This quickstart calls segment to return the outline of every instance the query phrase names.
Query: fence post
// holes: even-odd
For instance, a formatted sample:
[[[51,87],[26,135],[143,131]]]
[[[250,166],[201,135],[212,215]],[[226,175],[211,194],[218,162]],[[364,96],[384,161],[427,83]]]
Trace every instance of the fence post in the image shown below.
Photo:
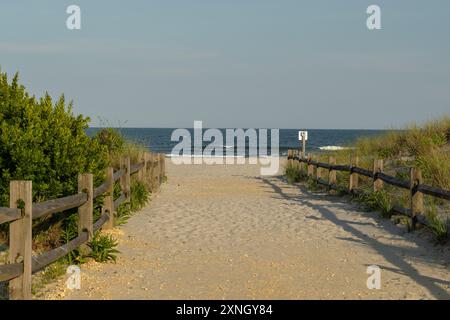
[[[422,174],[420,169],[412,167],[410,170],[410,204],[412,224],[412,228],[415,229],[417,222],[417,215],[423,212],[423,194],[418,190],[418,186],[422,183]]]
[[[383,159],[374,159],[373,169],[373,173],[374,177],[373,180],[373,189],[376,193],[376,191],[381,191],[383,187],[383,181],[377,178],[376,175],[378,173],[383,171]]]
[[[316,180],[318,181],[322,179],[322,168],[317,165],[316,170]],[[320,162],[320,157],[317,157],[317,162]]]
[[[146,184],[147,183],[148,173],[148,152],[144,152],[143,155],[143,164],[144,162],[143,171],[143,180]]]
[[[288,167],[292,168],[293,166],[293,160],[288,158],[294,157],[293,156],[293,153],[291,149],[288,149],[287,153],[288,161]]]
[[[121,159],[121,167],[125,172],[120,179],[120,184],[122,192],[125,194],[126,200],[126,201],[130,200],[130,190],[131,186],[130,171],[130,157],[124,157],[122,158]]]
[[[155,165],[155,154],[151,152],[148,155],[149,176],[148,174],[149,184],[152,192],[155,191],[155,183],[154,179]]]
[[[314,166],[312,164],[308,163],[307,173],[308,177],[313,177],[314,173]],[[313,160],[313,156],[309,154],[308,155],[308,161],[312,161]]]
[[[297,170],[301,170],[301,162],[298,160],[292,160],[292,164],[294,169]],[[298,157],[299,159],[299,151],[297,150],[292,150],[292,156],[294,157]]]
[[[165,154],[163,153],[159,154],[161,155],[161,176],[160,183],[161,185],[165,177]]]
[[[139,155],[139,163],[144,163],[144,166],[140,169],[138,170],[137,177],[140,182],[144,182],[145,172],[145,154],[144,152],[140,152]]]
[[[104,229],[110,229],[114,227],[114,201],[113,197],[114,191],[114,177],[113,179],[114,170],[112,167],[108,167],[107,169],[106,167],[106,182],[108,186],[104,199],[104,205],[103,203],[102,213],[107,215],[109,218],[107,222],[106,221]]]
[[[9,298],[14,300],[25,299],[31,299],[32,262],[32,181],[10,181],[10,208],[22,208],[22,218],[10,223],[9,230],[10,230],[9,241],[9,263],[23,263],[23,274],[9,282]]]
[[[152,190],[152,157],[150,152],[146,152],[145,155],[145,173],[146,183],[150,190]]]
[[[82,232],[87,232],[89,240],[93,234],[93,174],[80,174],[78,177],[78,193],[87,193],[87,201],[83,205],[78,208],[79,219],[78,226],[78,232],[79,236]]]
[[[159,189],[160,181],[159,182],[160,174],[160,158],[158,153],[156,154],[155,154],[153,158],[154,166],[154,170],[153,174],[154,184],[156,187],[156,189]]]
[[[351,158],[351,169],[349,181],[349,192],[351,192],[351,193],[356,189],[358,188],[359,182],[359,176],[357,173],[353,172],[353,167],[357,167],[359,164],[359,157],[357,156],[355,156]]]
[[[329,192],[331,195],[335,195],[336,193],[336,191],[332,189],[331,190],[331,186],[336,184],[336,170],[330,168],[329,171],[329,182],[328,180],[329,188],[330,188]],[[335,157],[331,156],[329,158],[329,164],[331,165],[335,165],[336,163],[336,161]]]

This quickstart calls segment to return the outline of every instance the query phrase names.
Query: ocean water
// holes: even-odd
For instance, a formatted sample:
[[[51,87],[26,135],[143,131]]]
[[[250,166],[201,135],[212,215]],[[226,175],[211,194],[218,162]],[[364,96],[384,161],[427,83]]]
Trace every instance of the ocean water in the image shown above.
[[[373,137],[385,133],[385,130],[348,130],[326,129],[310,129],[308,132],[308,138],[306,148],[308,152],[322,152],[327,149],[334,148],[351,147],[358,137]],[[180,141],[171,141],[172,132],[176,129],[170,128],[118,128],[119,131],[128,139],[146,146],[153,152],[164,153],[171,157],[173,147]],[[298,129],[279,129],[279,155],[287,155],[287,149],[300,149],[301,143],[298,139]],[[224,139],[220,144],[223,146],[223,154],[225,155],[228,149],[232,148],[225,140],[225,129],[220,129]],[[234,155],[244,154],[248,156],[250,151],[248,147],[244,150],[239,150],[234,146]],[[89,128],[86,132],[92,136],[101,128]],[[268,130],[267,138],[268,150],[267,154],[270,154],[270,130]],[[203,149],[211,142],[207,141],[203,141]],[[193,142],[193,129],[187,129],[190,131]],[[256,149],[251,151],[257,152]]]

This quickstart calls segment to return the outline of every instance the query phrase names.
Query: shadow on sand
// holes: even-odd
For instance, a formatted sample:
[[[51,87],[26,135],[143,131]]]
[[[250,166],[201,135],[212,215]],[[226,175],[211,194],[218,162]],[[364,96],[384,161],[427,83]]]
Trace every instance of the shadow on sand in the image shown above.
[[[362,232],[353,226],[358,225],[370,225],[377,226],[392,235],[401,237],[400,229],[387,220],[372,224],[340,219],[331,209],[349,209],[355,211],[350,204],[343,203],[335,197],[329,197],[325,194],[320,195],[312,193],[301,186],[291,186],[300,188],[301,192],[294,195],[285,193],[278,184],[288,185],[286,179],[282,176],[268,177],[253,177],[262,181],[267,186],[271,188],[270,192],[275,192],[279,198],[310,207],[321,214],[322,218],[332,222],[346,231],[352,234],[356,239],[338,237],[337,239],[347,241],[355,242],[369,246],[375,250],[397,268],[379,265],[381,268],[402,275],[407,276],[421,286],[427,289],[435,298],[442,299],[450,299],[450,294],[444,289],[436,284],[450,286],[450,281],[446,280],[438,279],[420,274],[413,266],[403,259],[402,254],[406,254],[411,258],[424,261],[428,264],[433,264],[442,265],[442,261],[438,261],[432,257],[427,256],[426,261],[421,247],[425,241],[420,239],[416,236],[408,237],[408,240],[414,241],[419,247],[417,249],[413,248],[408,249],[382,243],[376,239]],[[329,200],[326,206],[314,204],[312,200]],[[312,215],[308,218],[317,219],[321,219]],[[331,203],[330,200],[336,200]]]

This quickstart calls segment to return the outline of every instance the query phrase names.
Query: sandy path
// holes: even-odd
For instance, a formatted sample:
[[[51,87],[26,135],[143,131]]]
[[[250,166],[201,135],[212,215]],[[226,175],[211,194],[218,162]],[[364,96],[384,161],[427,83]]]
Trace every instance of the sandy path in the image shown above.
[[[70,292],[64,289],[64,278],[48,287],[44,298],[87,299],[296,299],[331,298],[335,299],[384,298],[390,299],[419,298],[450,298],[449,247],[435,246],[420,234],[409,234],[385,220],[379,220],[376,214],[358,212],[354,206],[324,195],[313,195],[294,186],[289,186],[279,177],[260,177],[258,167],[253,165],[237,166],[174,166],[168,161],[168,182],[148,207],[134,217],[124,226],[114,232],[119,240],[121,253],[117,264],[103,264],[91,263],[82,266],[82,290]],[[381,266],[382,289],[370,291],[366,286],[366,267],[373,264]]]

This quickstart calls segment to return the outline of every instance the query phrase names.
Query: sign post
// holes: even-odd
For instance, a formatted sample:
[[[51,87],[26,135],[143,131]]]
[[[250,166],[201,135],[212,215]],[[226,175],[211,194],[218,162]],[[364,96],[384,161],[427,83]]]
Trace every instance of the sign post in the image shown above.
[[[302,143],[302,150],[301,157],[304,158],[306,157],[306,142],[308,139],[308,131],[299,131],[299,141],[303,142]]]

